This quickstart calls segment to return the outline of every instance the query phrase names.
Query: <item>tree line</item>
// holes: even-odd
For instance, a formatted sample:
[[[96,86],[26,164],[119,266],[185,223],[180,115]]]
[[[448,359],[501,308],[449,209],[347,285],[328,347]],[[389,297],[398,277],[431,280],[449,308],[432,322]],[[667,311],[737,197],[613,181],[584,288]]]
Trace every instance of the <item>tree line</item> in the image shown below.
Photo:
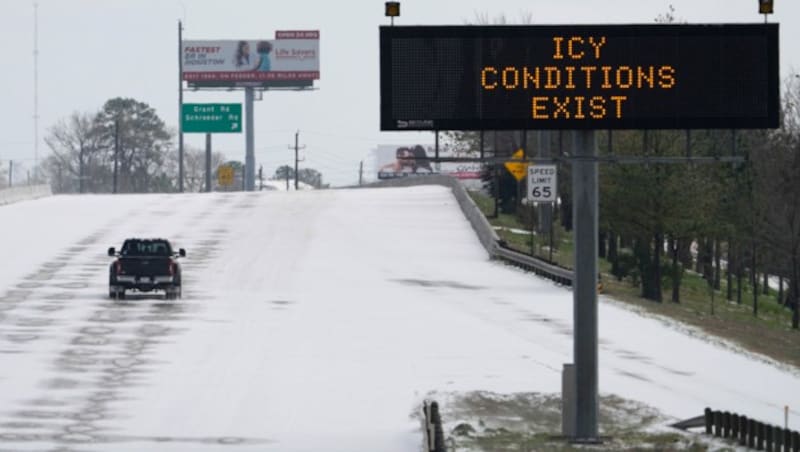
[[[625,279],[640,288],[642,297],[658,302],[669,301],[679,304],[682,278],[688,270],[701,274],[712,288],[719,290],[726,278],[725,298],[738,303],[752,303],[753,315],[758,315],[759,294],[765,294],[772,278],[781,304],[792,311],[792,328],[799,328],[800,270],[800,76],[793,74],[784,83],[780,128],[773,130],[655,130],[601,131],[596,134],[600,156],[703,157],[740,156],[744,161],[732,163],[631,164],[600,163],[600,256],[610,261],[613,274],[621,280]],[[486,156],[510,156],[516,149],[525,148],[528,156],[565,156],[572,148],[572,138],[569,132],[475,132],[452,132],[447,135],[448,144],[459,148],[474,156],[480,152],[481,142]],[[498,197],[498,211],[514,214],[527,223],[536,222],[530,208],[521,208],[525,190],[500,164],[487,166],[484,176],[485,189]],[[562,227],[568,231],[572,228],[571,180],[570,165],[561,158],[558,177],[560,202],[556,216]],[[753,300],[742,299],[745,286],[749,289]]]
[[[40,164],[37,173],[42,181],[49,182],[54,193],[150,193],[177,192],[179,172],[178,152],[175,143],[176,131],[170,129],[151,106],[143,102],[128,98],[114,98],[109,100],[95,113],[74,112],[47,129],[44,140],[51,152]],[[184,190],[188,192],[205,191],[205,150],[184,145]],[[218,189],[216,169],[224,163],[233,167],[239,181],[243,173],[242,162],[227,161],[222,153],[213,151],[211,164],[213,189]],[[322,174],[308,167],[299,172],[299,179],[316,186],[322,186]],[[239,189],[239,184],[224,189]],[[6,175],[4,167],[0,175]]]

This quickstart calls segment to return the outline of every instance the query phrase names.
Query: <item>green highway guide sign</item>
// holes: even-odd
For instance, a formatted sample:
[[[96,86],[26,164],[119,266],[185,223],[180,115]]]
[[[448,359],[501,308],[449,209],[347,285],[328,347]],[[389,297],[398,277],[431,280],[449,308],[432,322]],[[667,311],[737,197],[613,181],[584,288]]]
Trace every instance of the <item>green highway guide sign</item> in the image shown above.
[[[242,128],[241,125],[242,111],[241,104],[182,104],[182,131],[188,133],[240,133]]]

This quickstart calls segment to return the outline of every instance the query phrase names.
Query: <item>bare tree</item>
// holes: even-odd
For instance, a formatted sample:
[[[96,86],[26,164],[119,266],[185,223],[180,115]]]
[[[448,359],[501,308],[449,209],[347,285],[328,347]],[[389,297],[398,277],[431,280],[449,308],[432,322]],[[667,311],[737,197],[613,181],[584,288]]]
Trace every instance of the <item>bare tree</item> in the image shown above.
[[[55,182],[54,187],[57,191],[83,193],[87,191],[96,191],[97,187],[96,183],[103,166],[102,161],[100,141],[94,126],[94,114],[74,112],[67,118],[60,121],[49,129],[44,140],[53,153],[45,162],[43,166],[50,179]]]
[[[205,191],[205,173],[206,167],[205,163],[206,155],[205,150],[188,147],[184,147],[184,166],[185,176],[184,183],[185,191],[190,192],[200,192]],[[216,182],[214,179],[217,169],[225,160],[225,156],[219,152],[212,152],[211,158],[212,188],[216,186]],[[177,153],[171,153],[169,161],[177,165]]]

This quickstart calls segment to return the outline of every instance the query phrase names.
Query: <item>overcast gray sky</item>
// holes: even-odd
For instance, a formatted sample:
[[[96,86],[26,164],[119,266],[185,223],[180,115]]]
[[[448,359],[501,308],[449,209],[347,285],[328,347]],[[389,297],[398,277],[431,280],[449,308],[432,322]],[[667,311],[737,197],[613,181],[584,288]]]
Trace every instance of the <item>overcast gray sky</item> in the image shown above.
[[[272,39],[277,29],[319,29],[321,63],[318,90],[311,92],[267,92],[255,108],[255,138],[256,160],[270,176],[277,166],[292,162],[294,153],[287,148],[299,128],[305,166],[321,170],[326,181],[339,185],[357,181],[358,164],[377,144],[433,142],[432,134],[379,132],[378,25],[389,23],[383,15],[383,0],[284,0],[39,0],[39,71],[40,159],[50,153],[42,139],[51,125],[75,111],[96,112],[109,97],[131,97],[152,105],[169,126],[177,128],[177,20],[185,21],[184,39]],[[763,16],[757,15],[757,0],[403,0],[398,24],[463,24],[482,12],[492,17],[503,14],[515,23],[527,11],[538,24],[651,23],[672,4],[678,18],[690,23],[763,22]],[[10,158],[22,166],[32,167],[34,152],[33,94],[34,1],[30,0],[0,0],[0,40],[3,44],[0,78],[3,105],[0,109],[0,162],[5,165]],[[780,23],[781,76],[800,69],[800,0],[775,0],[775,13],[768,20]],[[232,159],[244,160],[244,135],[214,135],[215,147]],[[185,102],[244,102],[242,91],[224,92],[186,92]],[[205,145],[202,134],[186,134],[186,144],[200,148]]]

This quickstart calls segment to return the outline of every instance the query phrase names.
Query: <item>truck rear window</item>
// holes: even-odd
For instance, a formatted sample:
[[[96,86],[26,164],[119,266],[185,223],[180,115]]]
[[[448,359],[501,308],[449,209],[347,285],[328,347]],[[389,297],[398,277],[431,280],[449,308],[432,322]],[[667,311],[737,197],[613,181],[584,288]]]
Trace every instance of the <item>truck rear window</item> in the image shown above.
[[[121,253],[124,256],[169,256],[172,254],[170,246],[166,241],[140,240],[129,240],[124,243]]]

